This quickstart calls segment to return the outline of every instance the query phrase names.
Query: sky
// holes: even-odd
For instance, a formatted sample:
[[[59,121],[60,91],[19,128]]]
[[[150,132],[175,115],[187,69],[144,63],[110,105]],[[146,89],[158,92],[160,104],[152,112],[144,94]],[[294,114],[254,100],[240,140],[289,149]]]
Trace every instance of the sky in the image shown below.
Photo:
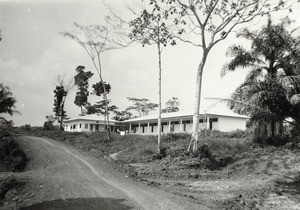
[[[14,114],[13,116],[3,115],[6,119],[13,120],[16,125],[29,124],[33,126],[41,126],[45,120],[45,116],[53,114],[54,89],[57,83],[55,78],[59,75],[64,76],[66,81],[75,76],[75,68],[79,65],[85,66],[87,70],[96,73],[88,56],[78,44],[62,36],[61,32],[74,30],[74,21],[84,25],[101,23],[105,14],[105,7],[101,1],[91,0],[76,0],[72,1],[62,0],[10,0],[0,0],[0,25],[2,40],[0,44],[0,82],[9,87],[17,101],[16,108],[21,114]],[[110,51],[102,55],[104,80],[111,84],[112,88],[109,98],[120,110],[124,110],[130,103],[125,97],[147,98],[154,102],[158,103],[158,59],[155,46],[147,46],[143,47],[138,43],[126,48]],[[180,111],[193,111],[196,77],[196,72],[201,56],[201,49],[187,44],[179,43],[173,47],[168,47],[163,50],[162,91],[162,104],[173,97],[178,97],[181,103]],[[243,70],[229,73],[224,77],[220,76],[221,68],[228,59],[225,55],[226,49],[232,44],[237,43],[248,44],[232,35],[211,50],[204,72],[202,98],[208,97],[217,98],[228,98],[238,85],[242,83],[247,71]],[[73,89],[67,97],[65,108],[69,117],[74,117],[80,115],[80,108],[74,104],[76,89]],[[109,2],[119,11],[126,12],[124,2],[120,0],[110,0]],[[295,26],[299,25],[300,11],[298,7],[290,17],[296,21]],[[265,19],[260,18],[246,27],[255,29],[259,25],[265,23]],[[89,84],[98,82],[95,74]],[[100,99],[93,96],[89,100],[95,101]],[[283,16],[275,16],[278,21]],[[133,0],[129,0],[125,3],[129,3]]]

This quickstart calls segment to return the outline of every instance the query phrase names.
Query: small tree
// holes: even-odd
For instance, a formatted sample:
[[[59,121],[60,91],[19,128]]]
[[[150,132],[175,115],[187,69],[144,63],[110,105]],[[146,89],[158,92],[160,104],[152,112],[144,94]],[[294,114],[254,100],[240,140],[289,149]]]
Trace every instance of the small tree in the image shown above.
[[[144,98],[140,99],[138,98],[127,97],[128,100],[134,104],[132,105],[127,107],[125,111],[129,111],[132,110],[136,111],[139,115],[140,116],[144,116],[148,115],[149,112],[155,110],[158,106],[158,104],[154,103],[153,103],[148,99]]]
[[[179,99],[175,97],[173,97],[167,101],[166,104],[166,106],[163,110],[162,108],[162,113],[166,113],[177,112],[179,111],[179,107],[180,103]]]
[[[64,77],[58,76],[57,79],[58,84],[55,89],[54,92],[54,106],[53,110],[57,118],[60,125],[60,130],[63,130],[63,122],[65,118],[66,120],[66,112],[64,108],[64,106],[67,96],[72,88],[74,87],[73,80],[71,80],[67,83],[65,83]]]
[[[158,153],[161,149],[161,114],[162,110],[161,105],[161,88],[162,84],[161,83],[162,61],[162,50],[164,46],[165,48],[170,41],[171,46],[176,44],[173,38],[174,38],[170,30],[171,25],[167,23],[166,18],[167,20],[166,14],[161,10],[157,4],[153,4],[153,1],[150,1],[150,5],[154,5],[152,6],[149,12],[146,8],[142,10],[139,16],[129,23],[132,28],[132,32],[130,35],[131,39],[140,40],[142,46],[155,44],[157,48],[158,60],[158,73],[159,77],[158,88],[158,94],[159,98],[158,103]]]
[[[77,86],[78,91],[76,93],[75,99],[74,103],[81,108],[81,115],[83,115],[84,114],[83,109],[85,106],[88,100],[89,93],[88,89],[89,85],[88,81],[93,75],[94,74],[89,71],[86,72],[84,71],[85,67],[83,66],[78,66],[76,69],[77,74],[76,74],[74,78],[75,86]]]
[[[123,33],[124,26],[124,22],[117,18],[106,16],[104,25],[90,25],[86,26],[76,23],[74,24],[77,32],[73,33],[69,32],[63,32],[62,34],[78,43],[85,51],[88,55],[92,62],[99,77],[100,82],[103,86],[103,98],[105,102],[107,101],[107,93],[103,77],[102,58],[102,54],[107,51],[115,49],[119,49],[127,46],[126,37]],[[105,108],[106,109],[105,114],[106,112],[105,120],[109,121],[109,116],[108,107],[106,102]],[[108,129],[108,139],[110,139],[110,133]]]
[[[52,115],[47,115],[46,117],[45,115],[46,121],[44,122],[43,129],[44,130],[53,130],[55,129],[54,124],[55,120],[56,122],[56,117]]]

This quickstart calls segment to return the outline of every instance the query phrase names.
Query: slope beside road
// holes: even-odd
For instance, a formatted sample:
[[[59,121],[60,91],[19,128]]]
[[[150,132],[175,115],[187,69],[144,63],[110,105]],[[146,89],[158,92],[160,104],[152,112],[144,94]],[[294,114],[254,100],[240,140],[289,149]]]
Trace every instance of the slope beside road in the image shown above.
[[[23,194],[18,198],[19,204],[24,209],[206,209],[206,206],[200,206],[189,201],[188,199],[165,192],[158,189],[135,182],[131,180],[123,174],[113,169],[107,161],[96,158],[86,152],[77,149],[69,145],[46,138],[34,137],[27,136],[25,137],[20,137],[17,141],[29,158],[29,163],[24,172],[20,173],[7,173],[0,176],[11,176],[23,180],[27,183]]]

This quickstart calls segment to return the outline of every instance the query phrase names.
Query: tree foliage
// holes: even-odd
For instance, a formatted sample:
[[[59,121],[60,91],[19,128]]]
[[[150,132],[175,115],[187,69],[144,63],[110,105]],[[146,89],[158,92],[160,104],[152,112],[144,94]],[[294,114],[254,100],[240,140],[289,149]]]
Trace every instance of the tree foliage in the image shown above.
[[[16,110],[14,110],[15,106],[16,100],[12,95],[12,93],[9,88],[9,87],[3,85],[5,84],[0,83],[0,113],[5,113],[11,115],[13,115],[14,112],[16,112]]]
[[[286,118],[291,117],[299,125],[299,112],[298,114],[300,103],[298,97],[300,93],[300,50],[298,46],[300,42],[299,37],[293,37],[290,31],[286,29],[289,22],[285,21],[276,25],[269,19],[268,24],[258,31],[250,31],[246,29],[237,36],[250,40],[252,44],[250,51],[239,45],[235,45],[230,47],[227,54],[233,57],[230,62],[224,66],[222,74],[242,68],[251,68],[245,80],[234,92],[229,103],[230,107],[236,112],[240,114],[245,114],[251,116],[250,123],[254,124],[257,123],[262,127],[262,121],[268,124],[272,124],[276,123],[281,125]],[[271,133],[272,137],[276,134],[274,124]]]
[[[58,118],[52,115],[47,115],[46,117],[45,115],[46,121],[44,122],[43,129],[44,130],[54,130],[55,128],[54,123],[56,120]]]
[[[106,115],[106,111],[105,104],[107,104],[108,106],[107,110],[108,110],[109,113],[113,112],[117,109],[119,108],[114,105],[109,105],[111,103],[111,100],[110,100],[105,103],[105,102],[106,101],[102,100],[98,102],[97,102],[93,105],[88,104],[86,107],[86,114],[100,114],[105,116]]]
[[[131,113],[127,111],[126,110],[122,111],[115,110],[114,113],[114,115],[113,119],[119,121],[123,121],[128,120],[133,118],[133,117],[132,113]]]
[[[67,91],[65,90],[63,86],[56,86],[55,90],[54,91],[54,106],[53,110],[55,114],[55,115],[58,119],[58,121],[60,124],[60,130],[64,129],[63,128],[63,120],[67,118],[66,111],[64,109],[64,99],[67,95]]]
[[[60,130],[63,130],[63,121],[68,118],[67,117],[66,112],[64,107],[67,96],[71,90],[74,86],[74,84],[73,80],[71,80],[67,82],[66,83],[65,78],[58,75],[56,80],[57,80],[58,85],[56,87],[54,91],[54,106],[53,110],[58,121],[60,125]]]
[[[97,83],[92,85],[93,90],[93,94],[98,96],[102,96],[104,93],[105,91],[107,95],[108,94],[109,94],[111,90],[111,85],[109,83],[103,82],[99,82]]]
[[[94,74],[89,71],[86,72],[84,71],[85,67],[83,66],[78,66],[76,69],[76,73],[77,73],[74,78],[75,85],[76,85],[78,90],[75,97],[74,103],[81,108],[81,115],[83,115],[83,108],[86,104],[88,101],[89,92],[88,89],[89,85],[88,81],[93,75]]]
[[[166,104],[166,106],[163,110],[162,108],[162,113],[166,113],[177,112],[179,111],[179,107],[180,103],[179,99],[177,97],[173,97],[167,101]]]
[[[145,116],[149,114],[149,112],[155,110],[158,106],[158,104],[154,103],[153,103],[148,99],[144,98],[138,99],[140,98],[127,97],[128,100],[134,104],[132,105],[127,107],[126,110],[127,111],[133,110],[137,112],[139,115],[140,116]]]

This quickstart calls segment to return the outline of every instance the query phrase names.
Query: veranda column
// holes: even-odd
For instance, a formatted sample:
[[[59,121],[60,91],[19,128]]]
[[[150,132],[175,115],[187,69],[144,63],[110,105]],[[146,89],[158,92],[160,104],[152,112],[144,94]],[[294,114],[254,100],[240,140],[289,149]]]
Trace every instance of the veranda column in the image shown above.
[[[132,124],[130,122],[129,126],[129,130],[128,133],[131,133],[132,131]]]
[[[169,120],[169,132],[171,132],[171,120]]]
[[[182,121],[183,123],[182,118],[180,118],[180,123],[179,132],[183,132],[183,128],[182,123]]]
[[[148,126],[147,124],[148,130],[148,134],[150,134],[150,122],[148,120]]]
[[[138,133],[141,133],[141,130],[140,123],[139,121],[138,128]]]
[[[209,120],[210,119],[208,115],[207,116],[207,120],[206,129],[209,130],[210,129],[210,125]]]

